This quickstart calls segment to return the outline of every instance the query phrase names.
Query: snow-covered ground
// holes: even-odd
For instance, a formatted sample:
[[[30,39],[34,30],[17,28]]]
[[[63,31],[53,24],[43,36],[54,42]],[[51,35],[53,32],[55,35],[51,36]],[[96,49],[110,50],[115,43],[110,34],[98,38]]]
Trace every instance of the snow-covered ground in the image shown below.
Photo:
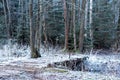
[[[86,65],[85,65],[88,70],[88,71],[92,72],[96,72],[101,73],[105,75],[106,74],[113,75],[119,77],[120,77],[120,54],[116,54],[112,55],[113,54],[109,55],[90,55],[88,61],[87,59]]]
[[[116,77],[116,75],[96,73],[92,72],[73,71],[62,69],[54,68],[50,68],[46,66],[49,64],[51,64],[55,62],[61,62],[66,60],[78,58],[82,58],[86,56],[88,56],[89,57],[87,61],[86,60],[86,65],[88,69],[94,70],[105,69],[107,65],[107,68],[111,69],[115,67],[116,70],[116,68],[115,66],[119,64],[120,60],[119,56],[113,55],[109,56],[105,55],[104,56],[92,55],[84,55],[76,53],[76,54],[71,55],[70,59],[68,53],[64,52],[58,48],[54,48],[52,47],[48,49],[45,49],[43,46],[41,49],[41,53],[42,57],[41,58],[33,59],[30,58],[30,50],[28,46],[19,47],[16,43],[16,45],[12,45],[11,49],[8,45],[6,45],[2,48],[4,49],[0,49],[0,71],[1,69],[0,76],[0,80],[120,80],[120,78]],[[119,66],[116,67],[119,68]],[[103,65],[104,64],[106,65]]]

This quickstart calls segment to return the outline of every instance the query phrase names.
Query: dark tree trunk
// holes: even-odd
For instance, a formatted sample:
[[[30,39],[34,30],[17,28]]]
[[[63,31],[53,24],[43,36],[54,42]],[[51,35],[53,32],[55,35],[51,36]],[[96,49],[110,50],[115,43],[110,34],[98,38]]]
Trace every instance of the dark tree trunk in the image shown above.
[[[68,43],[69,31],[69,26],[68,13],[67,5],[66,0],[63,0],[64,5],[63,3],[64,9],[64,17],[65,29],[65,40],[64,49],[67,50],[68,48]]]
[[[31,58],[36,58],[41,57],[41,56],[38,50],[40,50],[35,47],[35,45],[36,41],[35,43],[36,39],[35,38],[35,31],[33,25],[34,27],[33,22],[33,0],[30,0],[29,8],[30,22],[30,39],[31,53]]]

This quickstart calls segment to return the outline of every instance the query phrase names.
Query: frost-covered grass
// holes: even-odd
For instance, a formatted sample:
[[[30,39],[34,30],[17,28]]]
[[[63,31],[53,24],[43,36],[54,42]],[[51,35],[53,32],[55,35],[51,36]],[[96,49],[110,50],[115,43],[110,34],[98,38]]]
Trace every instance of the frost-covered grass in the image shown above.
[[[65,70],[65,72],[60,72],[58,71],[62,69],[46,69],[49,70],[44,72],[40,75],[39,76],[43,77],[43,80],[120,80],[120,78],[115,77],[111,75],[110,76],[108,75],[104,76],[106,75],[101,75],[97,73],[85,72],[77,71],[73,71]]]
[[[93,71],[93,72],[85,72],[78,71],[60,70],[52,69],[52,71],[48,70],[41,74],[41,75],[39,76],[44,77],[45,80],[55,80],[54,78],[50,79],[53,75],[55,76],[57,80],[120,80],[120,79],[114,76],[118,76],[119,75],[116,75],[120,73],[120,55],[99,55],[87,54],[85,55],[76,53],[71,55],[70,59],[69,56],[67,52],[62,51],[62,49],[58,47],[50,47],[46,48],[43,46],[41,46],[40,51],[40,52],[42,56],[41,58],[33,59],[30,58],[30,47],[28,46],[21,46],[17,44],[12,44],[14,45],[4,45],[0,50],[0,66],[5,66],[7,67],[12,66],[21,67],[23,70],[24,72],[24,68],[28,70],[28,69],[33,70],[30,68],[37,68],[41,69],[42,68],[47,67],[48,64],[51,64],[55,62],[60,62],[71,59],[82,58],[86,56],[88,56],[89,57],[86,63],[85,63],[87,68],[91,71]],[[104,75],[103,77],[103,74],[95,73],[94,72],[95,71],[98,71],[96,70],[101,71],[99,70],[103,71]],[[109,72],[111,70],[113,69],[117,70],[117,72],[113,71],[112,73],[116,74],[114,75]],[[25,77],[29,74],[25,73],[22,73],[25,74],[26,74]],[[5,72],[6,74],[8,73],[6,72]],[[22,79],[24,80],[24,78]],[[32,80],[31,78],[30,80]],[[111,74],[108,74],[109,73]]]
[[[90,55],[89,58],[86,63],[85,67],[86,67],[88,71],[93,72],[101,73],[105,75],[113,75],[119,77],[120,77],[120,54],[112,54],[108,55]]]
[[[30,59],[30,47],[25,45],[24,46],[17,44],[5,44],[7,45],[2,45],[2,47],[0,49],[0,58],[2,58],[5,57],[3,58],[8,57],[29,57]],[[41,45],[40,52],[41,55],[48,54],[56,54],[61,53],[61,48],[58,46],[54,47],[52,46],[45,48],[45,47]]]
[[[30,50],[29,46],[21,46],[17,44],[10,45],[6,44],[5,46],[4,44],[0,50],[0,58],[5,57],[24,57],[29,55],[30,54]]]

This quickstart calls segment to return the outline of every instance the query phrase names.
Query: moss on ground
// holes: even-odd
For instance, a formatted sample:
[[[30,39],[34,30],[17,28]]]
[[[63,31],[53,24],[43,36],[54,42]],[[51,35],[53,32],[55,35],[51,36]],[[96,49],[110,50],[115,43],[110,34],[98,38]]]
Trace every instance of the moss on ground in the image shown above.
[[[52,68],[47,68],[43,71],[48,72],[53,72],[60,73],[64,73],[68,72],[68,71],[64,69]]]

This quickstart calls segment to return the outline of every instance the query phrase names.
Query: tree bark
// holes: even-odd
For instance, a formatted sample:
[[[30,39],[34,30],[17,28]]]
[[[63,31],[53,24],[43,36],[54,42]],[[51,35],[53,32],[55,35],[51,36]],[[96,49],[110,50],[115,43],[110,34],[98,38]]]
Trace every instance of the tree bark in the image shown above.
[[[40,51],[41,38],[41,21],[40,17],[41,13],[41,8],[40,10],[41,6],[41,0],[38,0],[38,9],[37,13],[38,11],[37,20],[37,24],[36,28],[37,26],[36,31],[36,45],[37,51]]]
[[[31,58],[37,58],[42,56],[40,55],[38,50],[35,46],[35,42],[36,44],[35,39],[36,41],[35,36],[35,31],[33,25],[33,0],[30,0],[29,6],[29,10],[30,20],[30,39],[31,53]]]
[[[92,16],[93,4],[93,0],[90,0],[90,4],[89,17],[89,23],[90,33],[91,45],[91,50],[93,50],[93,33],[92,20]]]
[[[11,15],[9,3],[9,0],[6,0],[6,2],[8,13],[8,22],[7,29],[8,39],[12,38],[11,37],[11,33],[13,32],[10,32],[11,24]]]
[[[43,21],[43,28],[44,40],[44,44],[47,49],[47,42],[48,40],[46,32],[47,32],[46,29],[46,21],[45,17],[46,13],[46,7],[44,8]]]
[[[8,28],[7,17],[7,12],[5,4],[5,0],[2,0],[3,4],[4,12],[5,20],[4,18],[5,22],[6,30]],[[9,30],[7,30],[8,33],[6,34],[9,34]]]
[[[84,37],[84,28],[85,24],[84,26],[85,18],[85,10],[86,4],[86,0],[82,0],[82,10],[80,11],[81,13],[80,17],[81,15],[81,20],[80,24],[81,22],[80,27],[79,42],[79,49],[81,53],[83,51],[83,47]]]
[[[73,12],[72,10],[73,14],[73,31],[74,43],[74,50],[76,51],[77,48],[76,43],[76,18],[74,17],[76,17],[75,13],[76,15],[76,11],[75,8],[76,10],[75,6],[76,8],[75,4],[75,0],[72,0],[72,6]]]
[[[64,12],[64,17],[65,29],[65,40],[64,49],[67,50],[68,48],[68,41],[69,31],[69,27],[68,14],[67,10],[68,11],[67,9],[67,5],[66,0],[63,0],[63,4]]]
[[[86,6],[85,13],[85,29],[87,32],[88,24],[88,2],[86,2]],[[87,33],[86,36],[87,38]]]

